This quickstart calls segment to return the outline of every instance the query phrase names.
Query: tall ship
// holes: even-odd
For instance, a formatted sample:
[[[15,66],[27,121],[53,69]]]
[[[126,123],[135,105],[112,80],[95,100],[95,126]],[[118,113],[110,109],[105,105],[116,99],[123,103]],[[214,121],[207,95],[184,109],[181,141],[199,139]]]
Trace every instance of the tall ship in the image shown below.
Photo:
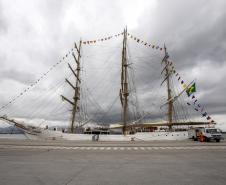
[[[196,84],[194,80],[188,83],[181,76],[176,69],[174,62],[172,61],[165,45],[161,46],[149,43],[142,40],[127,32],[127,27],[121,33],[102,38],[85,41],[80,40],[60,61],[55,64],[34,83],[29,86],[21,93],[7,104],[2,106],[0,119],[24,131],[28,138],[39,139],[91,140],[110,141],[137,141],[164,140],[182,140],[188,138],[188,128],[197,126],[213,127],[216,123],[209,115],[203,105],[200,103],[195,94],[196,90]],[[73,60],[67,64],[70,75],[61,87],[60,95],[57,93],[58,99],[62,98],[62,102],[68,112],[64,116],[70,123],[68,127],[62,126],[49,126],[48,121],[43,121],[39,124],[30,124],[20,120],[10,112],[10,107],[22,97],[26,98],[26,94],[37,86],[39,82],[44,80],[50,71],[54,70],[57,66],[68,61],[70,57]],[[90,62],[97,63],[101,59],[97,56],[108,54],[107,46],[102,44],[108,42],[117,38],[119,45],[114,48],[114,52],[109,52],[115,57],[111,60],[109,56],[99,65],[95,65]],[[134,58],[131,49],[128,45],[128,40],[137,45],[133,50],[137,54]],[[198,121],[192,120],[193,114],[188,114],[193,111],[201,117]],[[88,48],[83,47],[93,46],[101,50],[93,52]],[[148,48],[144,53],[138,51],[139,47]],[[101,105],[110,101],[106,111]],[[144,64],[151,62],[153,57],[155,62],[148,66]],[[147,101],[143,96],[154,96]],[[151,78],[153,75],[148,73],[158,74],[157,77]],[[86,66],[91,72],[92,76],[89,76]],[[142,84],[142,90],[138,91],[137,88]],[[107,71],[105,67],[112,61]],[[151,80],[155,85],[149,87]],[[102,68],[105,73],[98,73]],[[82,55],[87,51],[90,55]],[[54,93],[59,91],[53,87]],[[21,104],[21,109],[26,105]],[[86,83],[92,78],[92,82]],[[115,98],[110,97],[114,93]],[[89,58],[92,55],[97,57]],[[139,69],[143,68],[144,73]],[[150,94],[146,89],[151,90]],[[57,116],[60,115],[54,110]],[[142,78],[136,78],[140,75]],[[41,112],[44,109],[39,108]],[[47,111],[43,114],[49,114]],[[149,73],[150,66],[152,69]],[[145,106],[145,110],[141,109]]]

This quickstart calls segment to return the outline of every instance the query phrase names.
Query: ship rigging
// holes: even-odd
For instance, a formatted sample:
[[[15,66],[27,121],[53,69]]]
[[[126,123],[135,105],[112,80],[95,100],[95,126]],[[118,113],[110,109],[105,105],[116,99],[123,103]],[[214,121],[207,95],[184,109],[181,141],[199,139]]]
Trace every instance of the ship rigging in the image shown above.
[[[180,98],[184,96],[186,97],[185,92],[190,88],[193,83],[192,82],[187,85],[178,93],[175,92],[173,81],[173,75],[176,73],[174,68],[172,67],[172,63],[169,59],[170,57],[166,47],[153,46],[133,36],[127,32],[127,28],[125,28],[122,33],[102,39],[87,41],[80,40],[78,44],[75,43],[74,46],[62,60],[56,64],[35,83],[19,96],[9,103],[3,106],[0,111],[8,115],[9,108],[24,94],[25,94],[37,85],[40,81],[46,77],[49,72],[59,65],[68,61],[67,65],[71,73],[65,80],[70,89],[67,93],[63,92],[64,88],[62,88],[63,83],[60,83],[59,89],[61,89],[62,93],[61,96],[63,101],[68,103],[68,105],[64,105],[64,110],[70,108],[66,115],[71,117],[70,121],[69,132],[72,133],[84,133],[83,127],[89,123],[92,122],[103,125],[108,115],[112,112],[112,108],[115,104],[120,102],[121,106],[121,121],[117,119],[116,123],[120,123],[115,128],[121,129],[123,135],[125,135],[136,132],[137,128],[155,127],[162,126],[168,126],[169,131],[173,131],[173,126],[196,125],[205,125],[216,122],[204,121],[196,121],[188,120],[188,111],[184,111],[184,107],[181,109],[185,115],[184,116],[179,116],[177,106]],[[94,98],[92,90],[88,87],[84,77],[83,74],[86,70],[82,62],[86,62],[87,55],[82,56],[82,47],[86,45],[97,44],[95,43],[107,41],[113,38],[120,38],[123,37],[121,51],[121,63],[119,68],[120,74],[113,73],[113,79],[121,79],[116,81],[119,93],[115,98],[112,98],[113,102],[109,105],[108,110],[104,110],[103,106]],[[152,113],[146,112],[140,109],[136,87],[135,81],[136,81],[135,77],[134,66],[136,67],[135,60],[131,61],[128,46],[128,38],[130,38],[138,43],[143,42],[144,46],[148,46],[161,51],[159,58],[162,57],[161,64],[162,68],[161,75],[164,77],[161,83],[161,87],[166,86],[166,97],[165,102],[159,105],[160,110],[167,107],[166,115],[166,119],[162,121],[155,121],[152,116]],[[33,127],[28,127],[16,120],[8,117],[16,117],[14,112],[12,111],[9,116],[1,116],[0,119],[4,120],[32,133]],[[101,76],[102,81],[109,83],[114,81],[107,81],[105,76]],[[92,109],[92,116],[89,116],[87,109]],[[106,95],[107,99],[107,93],[101,92],[101,99]],[[33,112],[28,118],[32,119],[36,116]],[[72,64],[67,60],[71,56],[74,63]],[[94,64],[89,64],[91,69],[95,69]],[[59,106],[58,106],[52,111],[58,113],[56,110]],[[54,93],[58,90],[54,87],[53,87]],[[107,84],[105,84],[99,89],[105,90],[103,86]],[[153,101],[148,103],[153,106]],[[43,108],[39,108],[41,112]],[[119,52],[118,47],[117,46],[117,51]],[[73,79],[69,79],[73,76]],[[96,84],[97,87],[100,84]]]

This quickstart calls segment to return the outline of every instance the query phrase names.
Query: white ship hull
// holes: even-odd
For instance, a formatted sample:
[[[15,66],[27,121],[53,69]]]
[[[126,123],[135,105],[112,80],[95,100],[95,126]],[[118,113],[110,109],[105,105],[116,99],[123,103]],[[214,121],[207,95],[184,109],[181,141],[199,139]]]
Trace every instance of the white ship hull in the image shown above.
[[[186,131],[180,132],[143,132],[137,133],[133,135],[125,135],[127,136],[121,135],[99,135],[99,141],[141,141],[170,140],[184,140],[188,139],[188,132]],[[61,140],[66,140],[85,141],[92,141],[95,135],[91,134],[78,134],[64,133],[60,131],[44,130],[42,132],[36,135],[32,135],[26,132],[26,136],[30,139],[42,139]]]

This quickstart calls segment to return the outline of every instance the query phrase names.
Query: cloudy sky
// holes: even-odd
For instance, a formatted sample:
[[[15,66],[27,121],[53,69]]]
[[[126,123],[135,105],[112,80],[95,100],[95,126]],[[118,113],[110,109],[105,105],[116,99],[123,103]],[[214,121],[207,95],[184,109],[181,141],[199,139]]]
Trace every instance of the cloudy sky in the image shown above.
[[[0,106],[4,105],[35,81],[53,65],[57,62],[73,47],[73,43],[82,40],[101,38],[105,36],[121,33],[126,24],[129,32],[146,41],[162,45],[166,43],[170,56],[181,76],[188,82],[195,80],[197,85],[197,96],[200,102],[212,118],[226,129],[226,101],[225,97],[226,87],[225,81],[226,77],[226,15],[225,11],[226,5],[225,0],[173,0],[169,1],[163,0],[116,0],[112,1],[102,0],[76,0],[72,1],[44,0],[16,1],[0,0],[0,61],[1,65],[0,72]],[[60,121],[56,116],[48,113],[52,107],[57,107],[55,99],[49,100],[53,94],[49,90],[64,79],[68,70],[67,66],[62,64],[37,87],[33,89],[27,97],[3,110],[0,114],[6,114],[33,119],[38,118]],[[104,73],[97,70],[101,65],[100,60],[105,61],[113,56],[109,63],[120,58],[122,40],[118,40],[108,45],[100,45],[92,50],[86,46],[83,49],[84,57],[92,67],[91,71],[86,71],[88,76],[92,76],[100,80]],[[151,66],[154,71],[146,70],[142,71],[142,76],[137,80],[141,95],[141,105],[148,111],[148,105],[144,105],[152,87],[147,77],[150,77],[150,73],[161,73],[161,65],[156,68]],[[40,104],[37,97],[45,90],[46,97],[41,97],[41,102],[48,102],[49,107],[44,112],[40,111],[28,114],[28,109],[37,108]],[[111,104],[103,105],[110,97],[115,98],[110,92],[104,92],[105,96],[98,96],[98,92],[103,89],[98,87],[99,91],[92,92],[105,109]],[[156,54],[146,49],[136,53],[131,46],[131,51],[136,57],[143,56],[143,60],[147,60],[148,56],[152,57]],[[113,80],[118,71],[113,66],[109,65],[112,69],[110,79],[106,76],[107,80]],[[116,89],[118,95],[117,81],[112,81],[111,90]],[[87,85],[92,91],[94,81],[90,80]],[[63,87],[56,95],[66,93]],[[98,53],[98,57],[90,57]],[[47,111],[49,117],[45,117]],[[65,113],[65,117],[70,116]]]

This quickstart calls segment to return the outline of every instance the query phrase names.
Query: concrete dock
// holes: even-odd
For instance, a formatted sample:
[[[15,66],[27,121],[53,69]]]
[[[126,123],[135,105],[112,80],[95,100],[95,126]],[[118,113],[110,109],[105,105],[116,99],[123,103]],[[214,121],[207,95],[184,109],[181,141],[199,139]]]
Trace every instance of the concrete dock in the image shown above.
[[[226,184],[226,142],[217,143],[213,142],[209,143],[204,143],[189,141],[176,141],[134,142],[84,142],[62,141],[36,141],[28,140],[0,139],[0,184],[9,185],[42,185],[70,185],[74,184],[83,185],[113,185],[117,184],[124,185],[148,185],[152,184],[157,185],[192,185],[211,185]]]

